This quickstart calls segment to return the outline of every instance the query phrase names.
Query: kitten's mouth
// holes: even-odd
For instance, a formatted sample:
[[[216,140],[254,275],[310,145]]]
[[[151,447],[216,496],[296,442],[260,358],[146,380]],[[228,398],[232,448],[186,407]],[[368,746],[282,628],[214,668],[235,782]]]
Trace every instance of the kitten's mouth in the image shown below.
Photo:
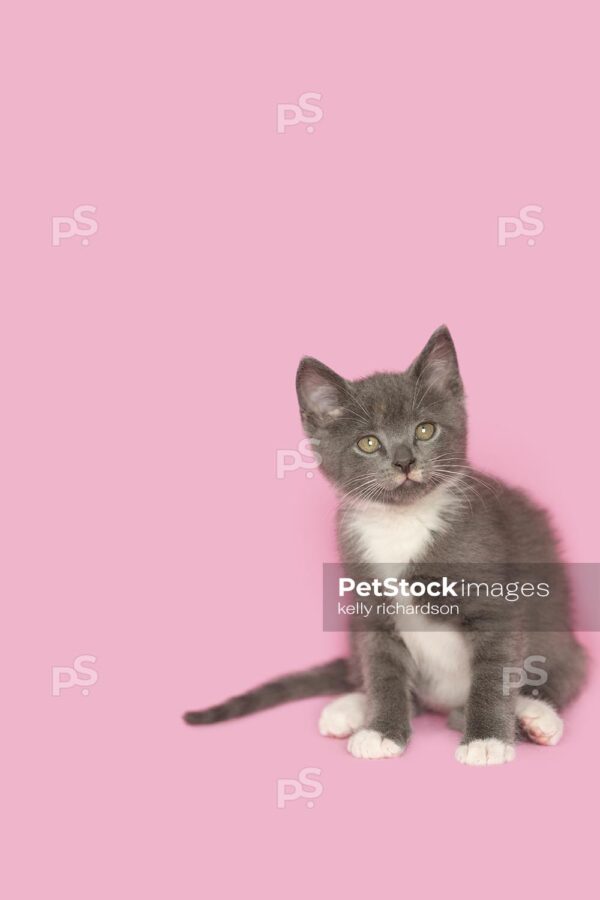
[[[376,503],[404,504],[412,502],[428,490],[429,486],[422,470],[410,471],[408,475],[397,473],[391,476],[391,480],[386,480],[379,483],[371,497],[366,499]]]
[[[411,491],[423,485],[423,479],[416,480],[409,475],[395,481],[390,484],[386,485],[385,489],[388,494],[397,496]]]
[[[391,486],[391,490],[406,488],[416,484],[422,484],[424,481],[423,471],[416,471],[414,472],[409,472],[407,476],[406,474],[397,476]]]

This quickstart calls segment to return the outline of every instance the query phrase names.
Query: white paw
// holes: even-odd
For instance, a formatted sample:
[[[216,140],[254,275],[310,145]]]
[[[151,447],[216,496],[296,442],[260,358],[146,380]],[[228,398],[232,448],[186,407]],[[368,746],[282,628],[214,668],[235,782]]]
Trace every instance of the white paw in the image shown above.
[[[405,747],[386,737],[377,731],[369,729],[361,729],[351,736],[348,743],[348,749],[351,754],[357,758],[373,759],[388,758],[398,756],[404,751]]]
[[[562,719],[550,704],[541,700],[525,696],[518,696],[516,709],[518,721],[530,739],[536,743],[551,746],[556,745],[561,739],[564,727]]]
[[[505,743],[497,739],[489,738],[491,739],[476,740],[460,745],[457,749],[455,755],[456,760],[464,764],[480,766],[503,764],[512,761],[515,757],[515,749],[513,745]]]
[[[366,700],[364,693],[351,693],[340,697],[325,706],[319,720],[319,731],[323,736],[346,737],[354,733],[364,724]]]

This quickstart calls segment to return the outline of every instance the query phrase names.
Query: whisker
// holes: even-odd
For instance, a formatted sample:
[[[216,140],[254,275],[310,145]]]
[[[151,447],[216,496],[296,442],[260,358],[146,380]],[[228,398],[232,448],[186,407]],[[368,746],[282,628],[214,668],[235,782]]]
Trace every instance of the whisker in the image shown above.
[[[445,470],[445,474],[457,473],[466,478],[476,483],[490,491],[495,497],[499,497],[499,490],[495,487],[489,484],[473,474],[469,468],[461,465],[454,465],[446,463],[442,466],[433,466],[439,471]]]

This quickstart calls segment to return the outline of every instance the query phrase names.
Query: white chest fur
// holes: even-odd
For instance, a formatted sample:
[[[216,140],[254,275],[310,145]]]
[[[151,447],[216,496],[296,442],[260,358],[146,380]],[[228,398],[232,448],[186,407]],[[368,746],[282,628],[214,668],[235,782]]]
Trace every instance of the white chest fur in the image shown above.
[[[401,631],[402,637],[415,663],[417,677],[414,688],[421,701],[428,709],[447,711],[464,706],[468,697],[471,681],[471,651],[464,635],[451,626],[443,627],[422,616],[420,620],[409,629]],[[417,627],[424,630],[411,630]]]
[[[396,506],[380,504],[366,504],[347,513],[347,523],[350,531],[357,540],[363,562],[382,565],[387,564],[404,565],[419,559],[431,544],[436,533],[444,531],[448,526],[447,515],[457,503],[456,496],[439,486],[417,502],[406,506]]]
[[[376,504],[367,505],[348,513],[347,525],[356,541],[362,561],[382,567],[377,574],[384,576],[393,574],[399,577],[404,566],[419,560],[430,546],[436,535],[449,527],[448,516],[456,502],[455,497],[441,486],[416,503],[405,507],[395,507]],[[471,678],[471,653],[465,637],[451,626],[442,626],[429,616],[411,617],[409,628],[404,629],[399,621],[398,629],[415,663],[417,676],[414,688],[424,704],[431,709],[448,710],[463,706],[467,699]]]

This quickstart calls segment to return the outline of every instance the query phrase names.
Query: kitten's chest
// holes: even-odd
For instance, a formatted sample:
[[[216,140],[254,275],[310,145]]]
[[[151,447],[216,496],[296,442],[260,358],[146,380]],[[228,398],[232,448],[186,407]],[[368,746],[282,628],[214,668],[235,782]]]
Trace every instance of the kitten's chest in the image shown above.
[[[355,510],[348,514],[346,527],[358,552],[359,561],[367,563],[381,565],[406,565],[422,558],[433,543],[436,536],[448,528],[448,521],[445,515],[449,506],[448,498],[444,495],[427,496],[418,503],[405,507],[374,505]]]
[[[375,505],[350,512],[345,525],[352,540],[356,561],[377,566],[377,576],[384,577],[391,575],[400,577],[405,566],[420,560],[431,550],[436,538],[450,527],[450,512],[453,501],[447,494],[434,492],[419,503],[405,508]],[[438,710],[447,710],[460,707],[466,702],[471,681],[471,661],[469,648],[463,635],[451,626],[440,624],[428,616],[419,614],[405,621],[401,617],[395,625],[404,641],[415,664],[415,678],[414,689],[426,707]]]
[[[363,561],[374,564],[407,564],[423,556],[433,539],[432,531],[427,525],[413,517],[383,517],[379,516],[362,516],[354,525],[357,542]]]

